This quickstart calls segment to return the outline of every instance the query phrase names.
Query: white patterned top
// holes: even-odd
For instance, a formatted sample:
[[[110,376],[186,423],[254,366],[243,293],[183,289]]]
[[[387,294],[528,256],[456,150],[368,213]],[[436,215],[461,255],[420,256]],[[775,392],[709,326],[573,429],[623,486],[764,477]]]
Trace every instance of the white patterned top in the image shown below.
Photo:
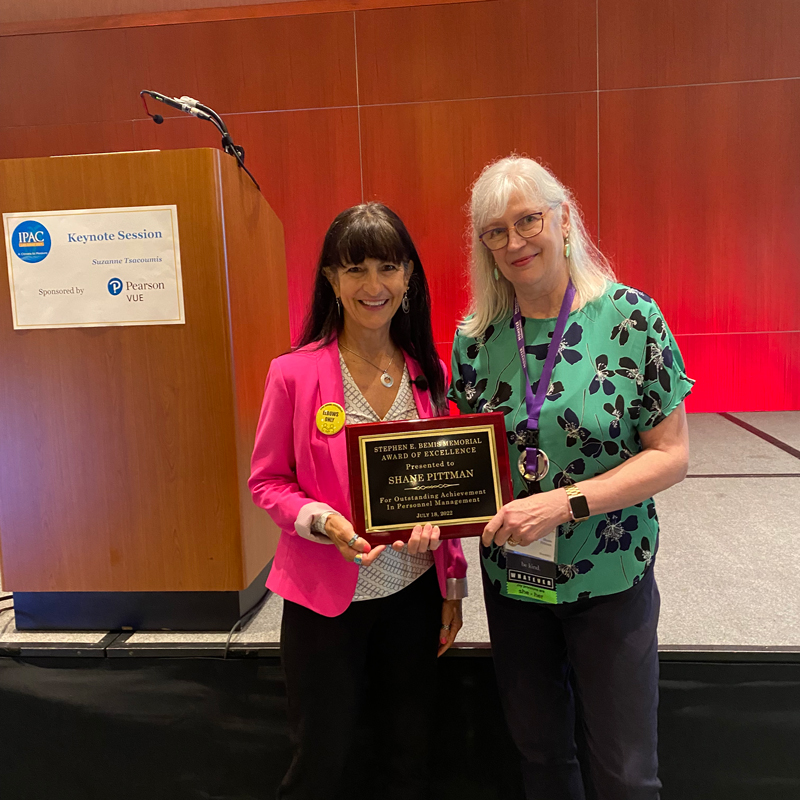
[[[405,546],[399,553],[388,546],[371,566],[360,569],[353,601],[369,600],[388,596],[403,589],[433,566],[433,554],[429,552],[414,555],[409,554]],[[419,418],[411,387],[408,367],[404,366],[403,376],[395,399],[390,409],[382,420],[369,404],[352,377],[340,351],[339,356],[343,379],[346,417],[348,424],[372,423],[381,421],[412,420]]]

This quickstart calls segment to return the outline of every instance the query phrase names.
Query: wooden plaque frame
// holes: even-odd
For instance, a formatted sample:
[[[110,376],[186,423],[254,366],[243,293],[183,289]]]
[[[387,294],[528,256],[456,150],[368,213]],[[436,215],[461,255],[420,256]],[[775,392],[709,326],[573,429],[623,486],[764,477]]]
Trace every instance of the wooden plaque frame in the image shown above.
[[[416,523],[427,522],[439,525],[441,539],[476,536],[482,533],[486,523],[512,496],[510,469],[506,432],[503,413],[487,413],[406,421],[371,423],[346,426],[352,521],[356,532],[373,544],[384,544],[399,540],[407,541]],[[472,502],[480,505],[480,514],[463,513]],[[386,517],[397,513],[397,522],[387,524]],[[483,500],[469,498],[479,497],[484,489],[489,495]],[[441,512],[428,514],[426,506]],[[425,492],[415,497],[411,492]],[[454,494],[466,498],[459,501]],[[381,463],[390,458],[391,464]]]

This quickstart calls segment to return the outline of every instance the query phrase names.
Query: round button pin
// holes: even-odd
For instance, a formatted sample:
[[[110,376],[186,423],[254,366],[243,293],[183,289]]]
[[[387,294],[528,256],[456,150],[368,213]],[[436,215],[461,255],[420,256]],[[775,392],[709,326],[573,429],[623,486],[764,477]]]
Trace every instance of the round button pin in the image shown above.
[[[319,408],[316,415],[316,425],[321,432],[326,435],[332,435],[338,433],[343,427],[345,423],[345,411],[338,403],[326,403]]]

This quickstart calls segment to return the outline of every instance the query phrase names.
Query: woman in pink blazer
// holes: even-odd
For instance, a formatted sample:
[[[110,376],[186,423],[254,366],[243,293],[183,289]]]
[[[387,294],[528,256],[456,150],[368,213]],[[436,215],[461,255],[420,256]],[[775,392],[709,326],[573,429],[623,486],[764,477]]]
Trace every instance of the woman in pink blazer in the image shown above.
[[[345,429],[318,424],[317,411],[328,403],[338,405],[349,423],[430,417],[447,413],[445,370],[433,344],[428,287],[419,256],[402,221],[385,206],[373,202],[342,211],[327,231],[318,265],[311,307],[299,347],[271,362],[253,455],[250,487],[255,501],[283,530],[266,586],[284,598],[281,644],[289,704],[290,731],[296,752],[277,795],[282,800],[321,800],[337,798],[345,782],[370,781],[381,798],[427,797],[428,719],[434,703],[435,661],[452,643],[461,625],[461,598],[466,595],[466,563],[458,540],[440,540],[438,527],[417,526],[408,542],[373,548],[351,527]],[[363,714],[374,729],[375,755],[356,740],[356,726]],[[369,776],[367,766],[379,763],[380,776]]]

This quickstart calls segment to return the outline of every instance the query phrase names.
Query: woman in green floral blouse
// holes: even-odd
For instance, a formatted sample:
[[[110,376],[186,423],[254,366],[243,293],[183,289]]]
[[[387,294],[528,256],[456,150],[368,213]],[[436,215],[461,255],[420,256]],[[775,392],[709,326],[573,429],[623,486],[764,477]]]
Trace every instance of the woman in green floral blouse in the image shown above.
[[[507,721],[521,756],[527,798],[621,800],[659,797],[656,742],[658,664],[656,631],[660,601],[653,573],[659,528],[653,496],[684,478],[688,460],[688,438],[683,402],[692,385],[675,342],[655,301],[640,291],[616,283],[609,264],[588,238],[575,200],[558,179],[534,160],[513,156],[487,166],[473,187],[471,210],[472,233],[471,314],[460,324],[454,341],[451,397],[463,413],[499,411],[505,415],[515,496],[486,526],[481,549],[484,589],[495,666]]]

